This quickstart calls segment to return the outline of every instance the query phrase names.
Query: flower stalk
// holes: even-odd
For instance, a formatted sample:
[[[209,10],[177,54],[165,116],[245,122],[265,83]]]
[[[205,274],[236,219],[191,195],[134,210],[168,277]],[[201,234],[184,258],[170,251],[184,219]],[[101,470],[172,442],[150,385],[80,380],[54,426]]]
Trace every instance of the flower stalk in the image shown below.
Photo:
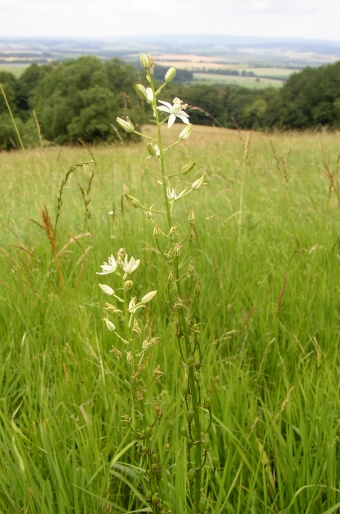
[[[192,241],[196,237],[195,216],[191,207],[185,222],[187,227],[185,236],[181,238],[181,231],[174,217],[174,205],[204,186],[205,174],[198,178],[178,193],[171,183],[172,178],[180,175],[186,176],[195,168],[196,162],[185,163],[177,174],[167,175],[166,168],[170,152],[174,147],[185,142],[190,136],[193,128],[186,110],[187,106],[179,98],[175,98],[172,104],[159,98],[160,92],[175,78],[176,70],[172,66],[166,74],[164,83],[156,89],[153,74],[153,61],[143,53],[140,60],[145,71],[148,85],[137,84],[136,90],[139,96],[151,106],[157,129],[157,136],[147,144],[148,157],[158,163],[160,176],[158,181],[162,186],[163,207],[155,209],[141,206],[139,201],[131,195],[125,195],[132,207],[142,209],[152,224],[154,238],[160,252],[170,268],[167,280],[168,300],[173,309],[173,314],[177,324],[176,335],[184,369],[184,395],[185,414],[187,425],[180,430],[187,441],[187,455],[188,497],[191,502],[193,512],[201,513],[205,498],[202,488],[204,469],[207,451],[204,447],[204,438],[207,431],[202,428],[212,422],[210,407],[204,406],[201,394],[201,371],[203,354],[200,335],[200,324],[197,317],[200,289],[191,255]],[[143,440],[143,451],[148,460],[149,488],[146,495],[153,512],[162,512],[163,504],[157,484],[160,472],[155,459],[150,452],[152,440],[151,433],[155,425],[145,424],[145,406],[141,400],[142,394],[138,388],[135,395],[140,404],[139,412],[143,413],[144,425],[140,433]],[[134,318],[137,312],[144,311],[144,307],[153,300],[157,291],[146,293],[139,301],[133,296],[128,300],[131,291],[127,288],[123,288],[125,321],[128,329],[139,331]],[[166,122],[170,130],[177,119],[186,125],[175,142],[168,147],[164,147],[162,136],[163,126]],[[139,261],[124,255],[120,262],[124,281],[139,266]],[[117,118],[117,122],[125,131],[137,134],[131,121]],[[116,263],[113,257],[102,266],[102,275],[114,271]],[[130,365],[135,366],[139,358],[140,367],[144,351],[135,354],[134,365],[130,357]],[[106,320],[107,327],[116,335],[116,325]],[[166,218],[165,222],[154,221],[154,215],[162,215]],[[104,293],[114,295],[113,289],[102,288]],[[205,421],[207,410],[210,422]]]

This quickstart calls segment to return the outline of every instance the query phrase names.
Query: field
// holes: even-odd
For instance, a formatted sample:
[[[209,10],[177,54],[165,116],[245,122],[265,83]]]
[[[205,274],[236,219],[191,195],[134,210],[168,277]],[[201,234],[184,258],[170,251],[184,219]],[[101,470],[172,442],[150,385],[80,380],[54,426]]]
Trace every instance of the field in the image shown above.
[[[103,299],[97,283],[106,278],[95,275],[103,261],[123,247],[142,262],[133,277],[141,292],[157,290],[158,294],[142,315],[161,342],[147,353],[143,364],[152,371],[159,365],[164,374],[155,398],[164,412],[154,441],[163,462],[166,444],[169,457],[164,466],[162,483],[166,513],[191,514],[184,494],[187,478],[185,438],[179,432],[185,422],[182,401],[183,369],[167,300],[168,267],[160,258],[149,219],[123,199],[126,192],[157,209],[161,192],[156,166],[142,143],[90,148],[55,147],[1,154],[0,311],[1,344],[0,349],[0,512],[6,514],[25,512],[32,514],[92,514],[152,512],[144,496],[146,479],[135,434],[129,429],[124,416],[135,416],[130,404],[130,372],[111,350],[114,345],[124,354],[126,347],[103,324]],[[340,511],[340,465],[339,444],[340,410],[339,381],[340,292],[339,253],[339,133],[251,133],[196,126],[186,144],[176,146],[166,173],[176,173],[186,162],[197,161],[197,168],[178,185],[177,193],[205,172],[207,184],[175,205],[174,216],[180,232],[191,206],[195,213],[194,263],[201,287],[199,305],[203,359],[200,380],[202,394],[210,393],[213,415],[204,492],[208,500],[206,512],[242,514],[330,514]],[[170,144],[172,131],[178,132],[178,125],[163,135]],[[154,127],[145,127],[146,135],[154,134]]]
[[[194,72],[194,80],[191,84],[223,85],[237,85],[237,86],[257,89],[261,89],[269,87],[280,87],[283,85],[283,81],[279,80],[265,78],[255,77],[233,76],[209,73],[199,73]]]

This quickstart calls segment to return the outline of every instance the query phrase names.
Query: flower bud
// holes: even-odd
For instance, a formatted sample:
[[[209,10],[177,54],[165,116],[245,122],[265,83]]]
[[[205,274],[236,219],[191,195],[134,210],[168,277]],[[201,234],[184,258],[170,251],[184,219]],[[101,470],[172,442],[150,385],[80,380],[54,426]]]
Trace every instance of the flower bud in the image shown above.
[[[146,54],[142,54],[140,57],[140,62],[143,68],[147,69],[149,65],[149,60]]]
[[[127,120],[122,119],[124,118],[117,117],[116,120],[117,122],[120,126],[122,128],[128,133],[133,133],[134,131],[134,126],[128,117],[127,116]]]
[[[195,216],[194,212],[192,208],[190,208],[188,216],[188,221],[190,224],[194,224],[195,222]]]
[[[196,233],[195,229],[193,225],[190,225],[189,234],[188,236],[190,241],[191,241],[195,238],[196,234]]]
[[[196,162],[192,162],[185,165],[181,168],[181,172],[180,173],[184,175],[188,174],[195,166],[196,164]]]
[[[100,289],[107,295],[112,296],[114,294],[114,290],[109,286],[104,284],[99,284]]]
[[[130,195],[126,194],[125,195],[125,196],[128,201],[132,206],[136,208],[140,207],[140,204],[138,200],[134,197]]]
[[[156,295],[157,294],[157,290],[153,291],[152,291],[143,296],[141,300],[141,303],[145,304],[151,301]]]
[[[131,280],[126,280],[124,283],[124,291],[130,291],[132,289],[133,285],[133,281]]]
[[[176,75],[176,68],[174,67],[170,67],[168,71],[166,72],[165,77],[165,82],[167,83],[172,82]]]
[[[201,177],[192,184],[192,189],[195,190],[199,189],[202,185],[205,177],[205,175],[204,175]]]
[[[147,89],[146,87],[146,98],[148,103],[151,104],[154,102],[154,96],[152,88],[148,87]]]
[[[188,124],[181,132],[179,135],[179,139],[183,140],[184,141],[188,139],[191,133],[192,129],[192,124]]]
[[[143,100],[145,100],[147,99],[147,95],[145,87],[141,84],[137,84],[135,87],[136,92],[139,97]]]

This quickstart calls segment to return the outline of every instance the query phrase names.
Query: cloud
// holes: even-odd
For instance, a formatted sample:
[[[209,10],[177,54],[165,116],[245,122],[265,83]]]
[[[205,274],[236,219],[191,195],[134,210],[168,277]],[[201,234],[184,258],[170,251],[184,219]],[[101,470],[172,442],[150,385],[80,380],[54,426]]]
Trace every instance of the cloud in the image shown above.
[[[330,39],[340,40],[337,21],[340,17],[340,0],[328,0],[322,3],[318,0],[152,0],[0,0],[0,16],[3,36],[56,36],[110,37],[143,34],[186,34],[195,33],[235,35],[252,35]]]

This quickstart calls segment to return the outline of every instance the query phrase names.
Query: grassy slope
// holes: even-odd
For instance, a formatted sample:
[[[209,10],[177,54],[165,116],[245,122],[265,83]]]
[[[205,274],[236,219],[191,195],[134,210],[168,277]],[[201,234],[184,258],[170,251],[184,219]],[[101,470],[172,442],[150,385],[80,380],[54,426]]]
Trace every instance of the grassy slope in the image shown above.
[[[178,205],[178,227],[192,205],[196,213],[198,238],[195,243],[196,269],[202,280],[201,311],[206,358],[201,380],[203,393],[212,388],[214,422],[211,437],[211,455],[219,458],[220,464],[210,484],[209,512],[308,513],[336,512],[330,508],[340,501],[338,437],[340,419],[338,338],[339,334],[338,212],[339,204],[337,176],[338,134],[290,134],[269,136],[252,132],[248,146],[245,133],[196,127],[186,145],[176,149],[168,170],[175,173],[183,163],[196,159],[199,168],[193,178],[205,171],[209,185]],[[179,397],[181,370],[175,339],[167,321],[164,292],[167,270],[155,251],[151,229],[143,215],[120,200],[125,191],[150,204],[156,202],[160,191],[153,161],[145,160],[145,150],[139,146],[95,148],[95,162],[72,172],[64,189],[57,234],[59,258],[64,290],[44,230],[28,219],[40,220],[38,211],[46,205],[54,221],[60,184],[71,166],[93,159],[86,149],[57,148],[27,152],[27,163],[20,152],[1,155],[0,309],[1,351],[0,386],[0,512],[9,513],[27,509],[32,513],[84,513],[131,512],[146,505],[138,497],[144,477],[139,471],[140,461],[121,416],[129,412],[129,377],[122,363],[109,352],[116,339],[102,327],[101,298],[95,273],[102,261],[123,246],[143,263],[133,279],[145,290],[160,290],[147,315],[162,342],[146,360],[151,371],[158,362],[166,373],[160,398],[165,413],[157,440],[161,455],[166,440],[172,444],[170,465],[164,487],[167,507],[178,513],[188,512],[182,498],[185,470],[181,464],[183,441],[177,433],[182,423]],[[85,220],[85,210],[79,186],[86,192],[92,169],[96,172],[89,192],[91,220]],[[332,190],[325,173],[333,174]]]

